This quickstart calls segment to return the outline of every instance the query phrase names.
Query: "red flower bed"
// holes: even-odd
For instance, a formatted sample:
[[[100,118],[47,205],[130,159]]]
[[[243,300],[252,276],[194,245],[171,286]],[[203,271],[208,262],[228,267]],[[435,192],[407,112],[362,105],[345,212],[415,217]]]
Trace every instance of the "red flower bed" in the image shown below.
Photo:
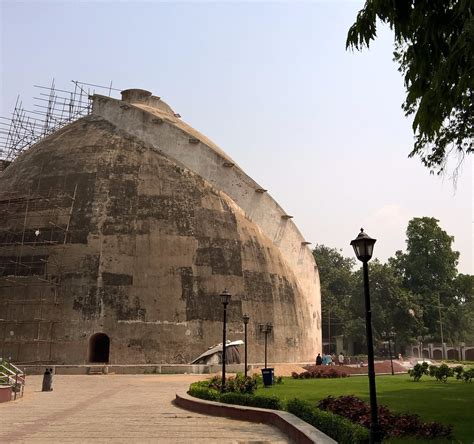
[[[322,378],[335,378],[348,377],[349,375],[346,371],[340,368],[332,366],[309,366],[305,367],[306,371],[301,373],[292,372],[291,376],[295,379]]]
[[[385,406],[378,406],[378,413],[379,424],[384,435],[391,437],[414,436],[421,438],[434,438],[441,437],[452,438],[452,427],[443,425],[436,422],[424,423],[418,415],[393,413]],[[318,404],[318,408],[322,410],[326,410],[344,417],[369,429],[371,420],[370,413],[370,405],[353,395],[335,398],[330,396],[322,400]]]

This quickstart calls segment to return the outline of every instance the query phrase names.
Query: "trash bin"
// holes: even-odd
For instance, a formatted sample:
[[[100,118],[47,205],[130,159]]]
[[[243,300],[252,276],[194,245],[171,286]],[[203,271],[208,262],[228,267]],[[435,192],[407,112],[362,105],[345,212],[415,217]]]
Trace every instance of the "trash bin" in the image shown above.
[[[42,385],[42,391],[51,391],[53,390],[52,385],[53,373],[52,369],[48,368],[47,368],[44,373]]]
[[[273,385],[274,372],[274,368],[263,368],[265,369],[261,369],[263,379],[264,387],[268,387],[272,385]]]

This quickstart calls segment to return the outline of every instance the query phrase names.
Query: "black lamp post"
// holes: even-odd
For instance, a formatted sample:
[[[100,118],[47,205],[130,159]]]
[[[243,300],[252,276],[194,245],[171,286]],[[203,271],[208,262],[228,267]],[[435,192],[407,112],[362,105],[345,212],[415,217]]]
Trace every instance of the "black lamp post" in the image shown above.
[[[267,338],[268,334],[272,332],[273,327],[271,323],[267,323],[263,325],[261,325],[261,330],[264,334],[265,340],[264,344],[265,362],[265,370],[267,367]]]
[[[225,373],[226,369],[226,324],[227,320],[226,318],[227,306],[229,303],[231,298],[231,294],[230,295],[226,288],[220,295],[221,301],[223,305],[223,332],[222,355],[222,374],[221,391],[223,392],[225,389],[225,383],[226,377]]]
[[[248,356],[247,351],[247,327],[249,320],[250,319],[248,315],[244,315],[242,319],[243,319],[244,325],[244,338],[245,350],[244,361],[245,365],[244,372],[245,378],[247,377],[248,369],[248,365],[247,360]]]
[[[424,336],[418,336],[419,345],[420,357],[424,363],[424,361],[423,346]]]
[[[382,434],[378,422],[378,417],[376,393],[374,358],[373,340],[371,318],[371,314],[368,271],[368,261],[372,258],[373,249],[376,239],[371,238],[361,229],[356,239],[352,240],[350,244],[353,248],[357,258],[363,263],[364,291],[365,301],[366,329],[368,356],[368,372],[370,396],[371,417],[370,432],[370,443],[380,443],[382,440]]]
[[[381,333],[388,342],[389,350],[390,361],[391,365],[391,374],[394,375],[393,361],[392,356],[391,342],[394,338],[395,336],[395,332],[392,330],[387,333],[385,332]]]

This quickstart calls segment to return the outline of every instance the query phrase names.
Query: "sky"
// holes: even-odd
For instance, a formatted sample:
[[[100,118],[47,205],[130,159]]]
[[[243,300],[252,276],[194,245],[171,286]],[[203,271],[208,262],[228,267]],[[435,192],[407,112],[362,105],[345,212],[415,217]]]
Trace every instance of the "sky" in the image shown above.
[[[272,195],[293,219],[308,241],[340,249],[345,256],[354,256],[349,242],[356,237],[361,227],[376,240],[374,255],[383,261],[406,246],[405,228],[412,217],[436,217],[441,227],[455,238],[453,248],[461,253],[458,271],[473,274],[473,240],[472,159],[464,161],[456,186],[449,175],[442,177],[431,175],[418,158],[407,158],[413,144],[412,119],[405,117],[401,107],[405,94],[402,77],[392,59],[393,37],[389,29],[379,24],[378,37],[368,51],[354,52],[345,50],[346,35],[364,1],[300,2],[136,2],[130,1],[74,2],[0,1],[0,116],[9,116],[19,93],[26,107],[37,93],[33,85],[49,85],[54,77],[57,88],[71,89],[70,80],[116,87],[120,89],[137,88],[147,89],[167,102],[188,123],[213,140],[255,180]]]

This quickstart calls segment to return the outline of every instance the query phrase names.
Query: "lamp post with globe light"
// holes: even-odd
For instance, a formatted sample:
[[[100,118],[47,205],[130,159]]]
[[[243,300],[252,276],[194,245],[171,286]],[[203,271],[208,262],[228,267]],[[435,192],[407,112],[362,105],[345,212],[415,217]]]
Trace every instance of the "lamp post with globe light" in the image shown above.
[[[387,332],[382,332],[383,339],[388,341],[389,354],[390,358],[391,370],[391,374],[394,375],[394,370],[393,363],[391,343],[395,337],[396,333],[392,330],[391,330]]]
[[[220,294],[220,298],[223,305],[223,331],[222,354],[222,375],[221,390],[223,393],[225,389],[226,373],[226,325],[227,321],[226,317],[227,313],[227,306],[229,303],[231,298],[231,294],[225,288],[224,291]]]
[[[368,371],[370,398],[371,421],[370,428],[370,433],[369,437],[370,443],[380,443],[383,438],[378,421],[375,377],[374,356],[372,328],[369,285],[368,266],[368,262],[371,258],[373,253],[373,248],[376,240],[369,237],[362,228],[356,239],[352,240],[350,244],[353,248],[357,258],[363,263],[363,275],[365,303],[366,332],[368,359]]]
[[[421,335],[417,337],[419,344],[419,356],[422,361],[425,362],[425,358],[423,352],[423,344],[425,337],[422,335]]]
[[[244,342],[245,346],[244,357],[244,366],[245,364],[244,373],[246,379],[248,372],[248,365],[247,360],[248,356],[247,349],[247,326],[250,318],[249,316],[245,314],[242,319],[243,319],[244,325]]]
[[[260,325],[260,329],[264,334],[264,353],[265,367],[263,368],[267,369],[267,338],[268,334],[272,332],[273,328],[273,326],[271,323],[268,323]]]

